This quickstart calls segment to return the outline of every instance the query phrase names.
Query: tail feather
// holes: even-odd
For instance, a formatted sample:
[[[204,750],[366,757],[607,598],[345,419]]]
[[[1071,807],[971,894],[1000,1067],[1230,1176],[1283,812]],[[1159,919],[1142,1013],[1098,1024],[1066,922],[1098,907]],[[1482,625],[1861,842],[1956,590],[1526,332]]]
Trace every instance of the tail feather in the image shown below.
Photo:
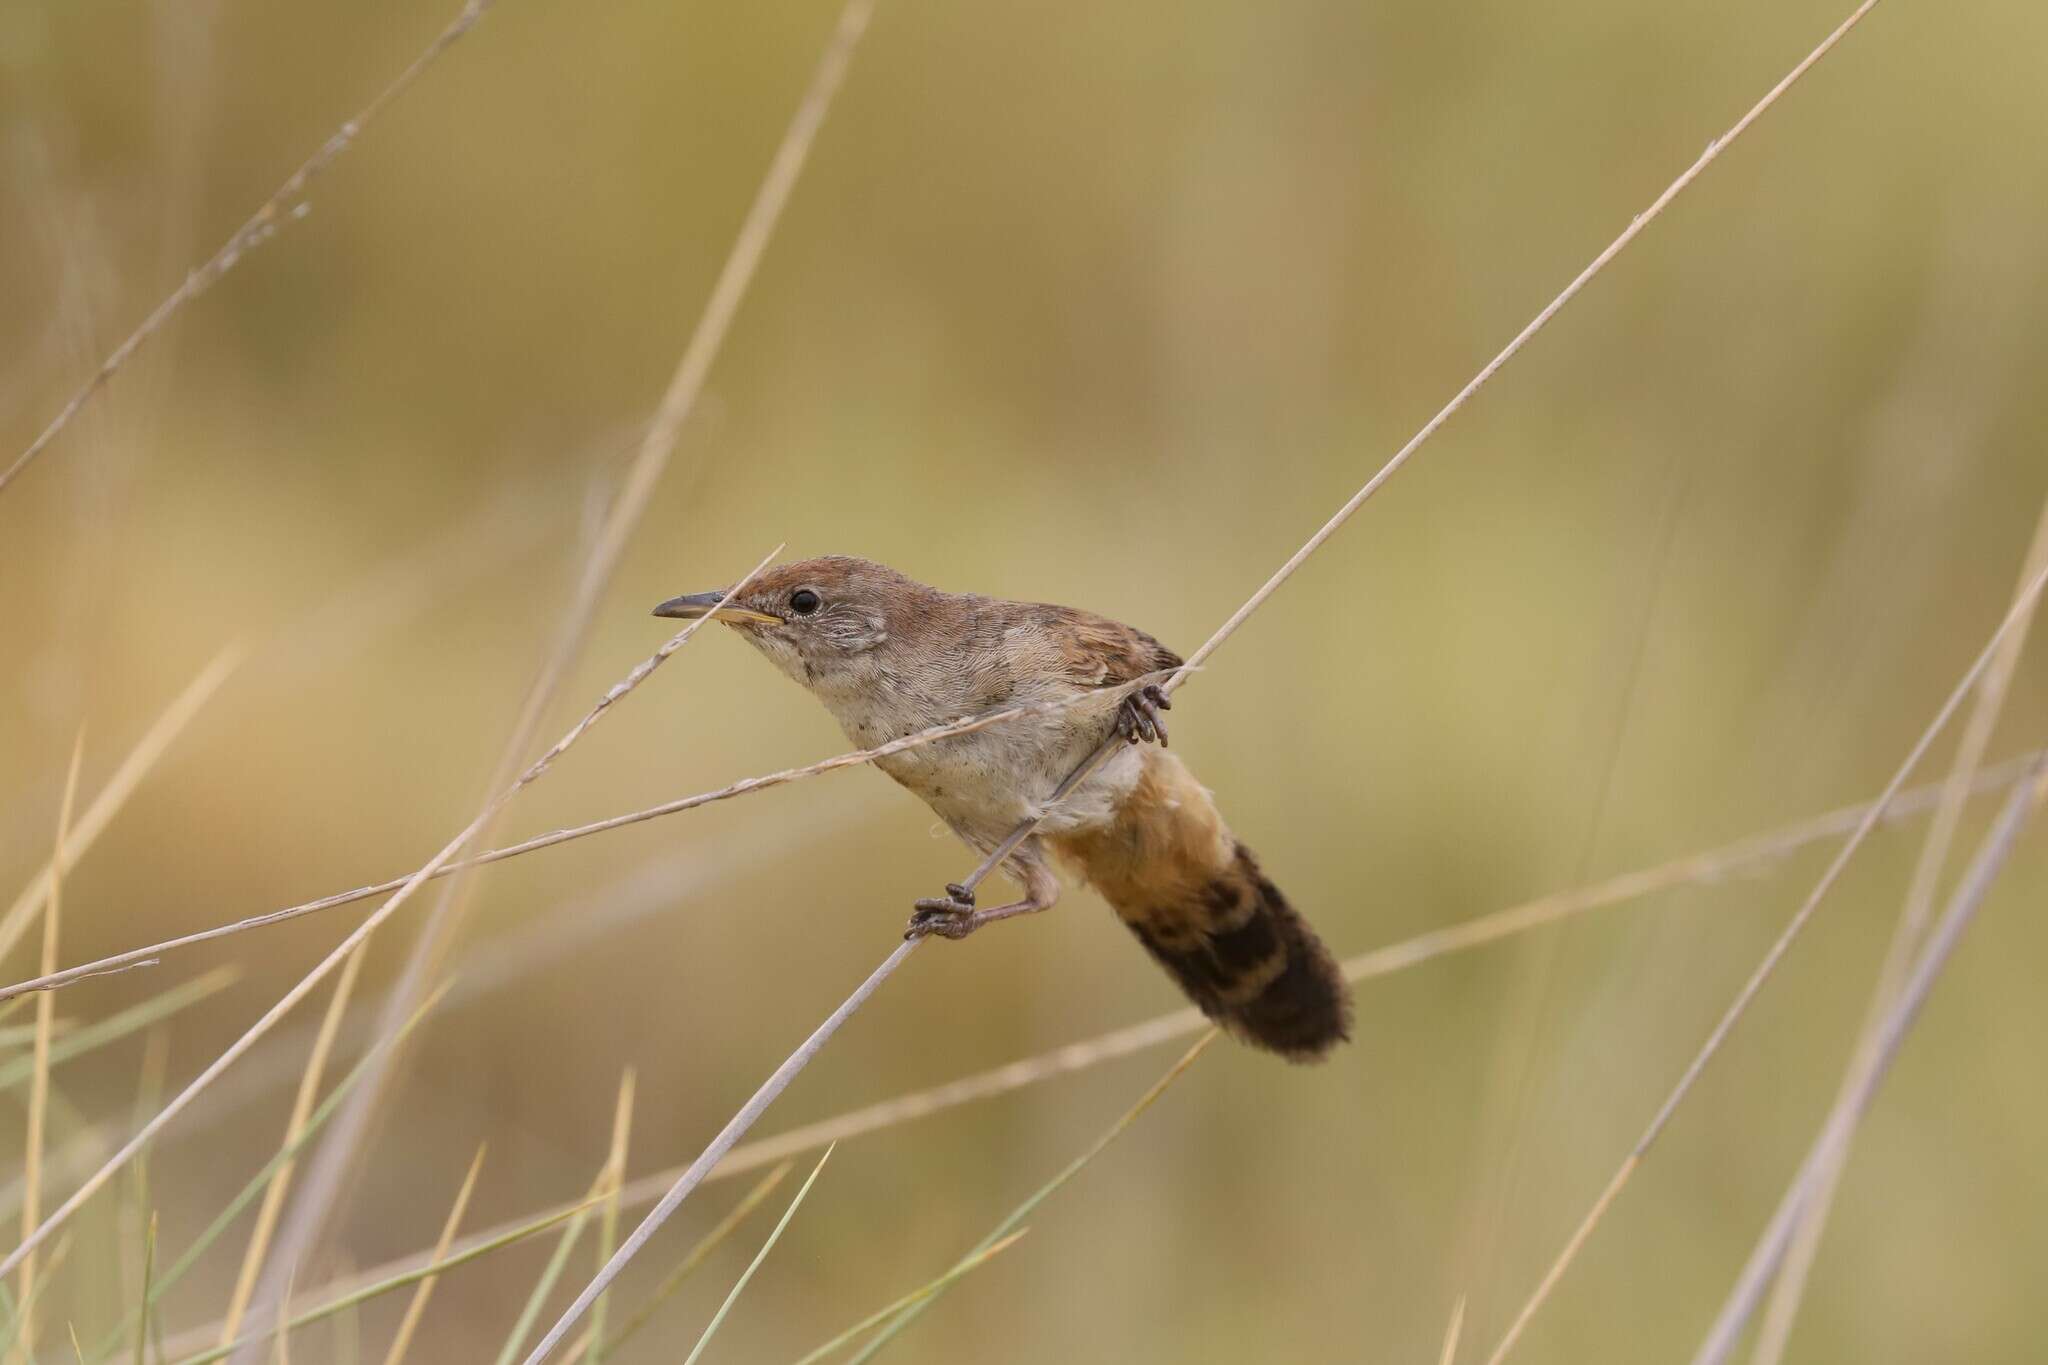
[[[1336,962],[1308,924],[1259,869],[1251,851],[1236,843],[1232,866],[1212,882],[1197,905],[1178,907],[1177,922],[1168,927],[1160,914],[1124,918],[1145,948],[1166,969],[1203,1013],[1243,1040],[1297,1061],[1318,1059],[1350,1036],[1350,997]]]
[[[1230,834],[1208,795],[1176,757],[1154,750],[1139,782],[1107,829],[1062,840],[1059,846],[1101,891],[1143,945],[1201,1011],[1239,1039],[1297,1061],[1316,1060],[1350,1036],[1351,1010],[1348,990],[1336,961],[1312,929],[1261,870],[1252,852]]]

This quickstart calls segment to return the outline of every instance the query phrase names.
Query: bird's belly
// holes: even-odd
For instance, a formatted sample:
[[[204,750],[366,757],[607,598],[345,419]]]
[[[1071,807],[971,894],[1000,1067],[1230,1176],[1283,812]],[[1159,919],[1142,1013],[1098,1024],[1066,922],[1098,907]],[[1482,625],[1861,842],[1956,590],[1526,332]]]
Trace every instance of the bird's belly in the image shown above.
[[[926,802],[946,822],[970,842],[990,847],[1019,823],[1040,814],[1059,783],[1093,750],[1092,737],[1083,734],[1078,743],[1064,742],[1066,735],[1008,735],[986,731],[939,741],[876,761],[888,775]],[[1121,748],[1047,816],[1040,830],[1047,833],[1065,833],[1107,824],[1136,781],[1142,764],[1136,750]]]

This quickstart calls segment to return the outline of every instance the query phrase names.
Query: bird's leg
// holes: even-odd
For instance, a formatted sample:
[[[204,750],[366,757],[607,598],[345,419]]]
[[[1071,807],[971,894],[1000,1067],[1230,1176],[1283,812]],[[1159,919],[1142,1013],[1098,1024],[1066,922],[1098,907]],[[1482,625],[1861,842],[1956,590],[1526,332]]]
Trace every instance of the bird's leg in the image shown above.
[[[1060,888],[1058,880],[1041,861],[1014,869],[1027,890],[1023,899],[985,910],[974,909],[974,892],[959,884],[948,884],[945,898],[928,898],[917,900],[905,934],[906,940],[935,935],[951,939],[962,939],[985,925],[1015,916],[1049,909],[1058,899]]]
[[[1127,696],[1118,708],[1116,719],[1117,732],[1133,745],[1149,740],[1156,741],[1163,747],[1168,746],[1168,729],[1160,712],[1171,709],[1171,701],[1159,684],[1148,684]]]

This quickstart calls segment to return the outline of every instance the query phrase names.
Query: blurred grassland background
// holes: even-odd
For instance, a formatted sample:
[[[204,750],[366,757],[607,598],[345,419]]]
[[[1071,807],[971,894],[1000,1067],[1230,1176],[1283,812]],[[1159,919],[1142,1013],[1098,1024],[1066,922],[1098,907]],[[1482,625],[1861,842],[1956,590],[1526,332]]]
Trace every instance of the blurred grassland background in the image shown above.
[[[546,726],[551,737],[664,637],[653,602],[727,582],[769,549],[865,554],[947,587],[1087,605],[1190,649],[1685,164],[1841,16],[1841,4],[884,4],[697,411]],[[1290,897],[1348,954],[1874,794],[2002,613],[2048,484],[2047,9],[2010,0],[1884,5],[1235,638],[1176,705],[1173,739]],[[833,20],[834,6],[504,1],[311,190],[311,211],[189,309],[0,500],[0,880],[9,894],[47,855],[73,735],[86,725],[85,793],[225,642],[250,656],[66,884],[65,962],[408,871],[468,820],[623,467]],[[1467,1354],[1489,1347],[1831,851],[1820,847],[1761,876],[1667,894],[1365,985],[1354,1044],[1318,1070],[1218,1047],[1006,1252],[891,1349],[919,1361],[1433,1361],[1454,1300],[1468,1294]],[[560,932],[539,961],[444,1010],[418,1036],[397,1100],[306,1284],[430,1244],[476,1142],[490,1141],[471,1226],[580,1194],[603,1159],[619,1070],[640,1069],[631,1173],[683,1161],[890,945],[910,901],[969,866],[921,805],[858,770],[533,855],[483,874],[455,971],[497,942]],[[0,12],[0,456],[11,459],[128,329],[451,16],[454,5],[14,0]],[[1920,1027],[1856,1150],[1793,1348],[1806,1361],[2037,1360],[2048,1249],[2041,846],[2023,847]],[[1672,1359],[1696,1342],[1832,1095],[1918,845],[1919,823],[1875,838],[1517,1352],[1524,1363]],[[946,1265],[1122,1110],[1169,1059],[1162,1051],[844,1145],[713,1348],[725,1360],[785,1360]],[[919,953],[768,1118],[766,1133],[1178,1007],[1173,989],[1090,892],[1044,918]],[[505,836],[597,818],[845,748],[827,715],[733,640],[707,631],[510,811]],[[87,1023],[222,962],[243,976],[168,1029],[170,1080],[187,1080],[358,919],[355,907],[65,990],[59,1017]],[[180,1248],[276,1147],[305,1043],[258,1053],[174,1126],[152,1159],[165,1248]],[[538,1242],[443,1278],[414,1358],[493,1353],[548,1253]],[[118,1198],[92,1204],[45,1324],[113,1322]],[[132,1112],[142,1043],[61,1067],[52,1143]],[[621,1361],[677,1359],[766,1226],[743,1230]],[[2048,742],[2039,642],[2017,677],[1993,758]],[[740,1191],[702,1192],[626,1279],[630,1303]],[[241,1244],[234,1235],[170,1301],[173,1331],[216,1318]],[[395,976],[419,906],[374,943],[366,988]],[[573,925],[625,897],[650,911],[580,938]],[[18,1104],[0,1122],[0,1161],[19,1170]],[[363,1316],[379,1354],[403,1295]],[[325,1327],[295,1340],[295,1359],[333,1358]]]

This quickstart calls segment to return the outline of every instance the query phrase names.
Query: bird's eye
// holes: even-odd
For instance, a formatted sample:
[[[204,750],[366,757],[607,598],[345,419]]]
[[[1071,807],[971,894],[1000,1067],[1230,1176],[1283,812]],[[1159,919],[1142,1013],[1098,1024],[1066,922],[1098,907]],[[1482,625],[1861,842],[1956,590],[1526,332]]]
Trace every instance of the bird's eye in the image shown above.
[[[790,596],[789,603],[791,610],[802,616],[807,616],[817,611],[821,603],[819,595],[810,589],[799,589]]]

